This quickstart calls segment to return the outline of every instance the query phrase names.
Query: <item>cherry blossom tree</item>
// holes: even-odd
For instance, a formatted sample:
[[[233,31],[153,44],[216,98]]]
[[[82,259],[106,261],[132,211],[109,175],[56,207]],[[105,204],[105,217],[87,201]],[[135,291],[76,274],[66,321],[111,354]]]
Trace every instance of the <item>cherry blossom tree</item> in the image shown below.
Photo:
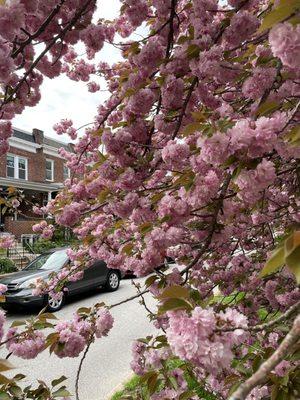
[[[73,264],[53,276],[50,282],[37,281],[34,290],[36,294],[49,293],[60,298],[67,280],[81,279],[84,270],[96,259],[103,259],[109,267],[148,277],[143,288],[136,284],[137,295],[113,305],[96,304],[93,308],[77,310],[72,321],[56,322],[54,315],[43,313],[21,327],[13,325],[7,333],[1,332],[9,352],[25,359],[34,357],[47,348],[59,357],[82,357],[77,377],[76,395],[82,363],[93,341],[107,334],[114,324],[109,309],[138,297],[158,331],[156,335],[133,342],[132,370],[141,377],[139,390],[127,395],[132,399],[197,399],[202,397],[189,383],[191,379],[208,394],[217,399],[297,399],[299,395],[300,279],[299,187],[300,51],[299,0],[227,0],[123,0],[119,16],[113,21],[93,20],[96,1],[68,0],[40,2],[36,0],[5,1],[0,10],[1,57],[0,79],[2,83],[1,110],[1,153],[7,151],[13,116],[39,101],[43,75],[51,79],[63,73],[73,80],[86,82],[91,93],[99,90],[98,77],[104,77],[110,96],[76,142],[74,155],[61,150],[72,172],[62,191],[41,212],[52,214],[56,225],[71,228],[81,244],[68,252]],[[96,63],[95,58],[106,42],[120,49],[124,60],[116,64]],[[54,126],[57,134],[68,133],[74,140],[79,132],[67,117]],[[50,238],[56,226],[41,222],[33,230]],[[157,311],[150,311],[144,295],[149,292],[157,301]],[[87,47],[85,56],[76,54],[76,44],[79,40]],[[140,26],[146,34],[138,40],[132,35]],[[11,399],[14,382],[5,382],[4,386]],[[48,398],[52,398],[52,388],[43,388]],[[54,331],[47,336],[42,330],[49,327]],[[0,321],[2,327],[6,316],[1,314]],[[64,385],[60,393],[67,395]]]

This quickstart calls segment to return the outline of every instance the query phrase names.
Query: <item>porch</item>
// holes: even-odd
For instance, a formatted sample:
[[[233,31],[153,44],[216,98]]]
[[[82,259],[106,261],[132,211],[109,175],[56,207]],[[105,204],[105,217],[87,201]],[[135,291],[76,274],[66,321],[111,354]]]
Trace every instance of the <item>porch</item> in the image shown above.
[[[52,199],[56,197],[57,192],[64,186],[61,184],[49,183],[49,184],[25,181],[17,179],[4,178],[0,178],[0,188],[4,191],[11,187],[15,187],[23,195],[23,199],[17,210],[13,213],[9,210],[4,210],[2,205],[0,205],[0,231],[11,233],[19,240],[21,239],[22,235],[28,235],[32,234],[32,226],[48,216],[45,215],[40,217],[33,213],[32,208],[34,205],[39,207],[44,206]]]

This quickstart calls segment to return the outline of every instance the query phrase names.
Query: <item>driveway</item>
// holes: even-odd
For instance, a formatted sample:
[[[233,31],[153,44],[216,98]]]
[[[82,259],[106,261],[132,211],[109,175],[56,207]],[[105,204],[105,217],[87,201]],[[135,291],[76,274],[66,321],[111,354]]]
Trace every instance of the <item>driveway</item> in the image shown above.
[[[115,319],[115,324],[108,337],[96,340],[92,345],[83,365],[80,381],[80,400],[106,400],[115,388],[121,383],[128,378],[131,372],[130,368],[131,354],[131,344],[133,339],[140,338],[152,333],[154,329],[147,318],[145,309],[138,303],[138,299],[134,300],[112,309],[112,313]],[[11,356],[10,360],[17,368],[14,373],[22,372],[27,375],[26,385],[37,379],[41,379],[48,383],[64,374],[69,378],[66,383],[70,392],[75,393],[75,378],[80,358],[68,358],[60,359],[54,355],[50,356],[48,351],[46,351],[33,360],[24,360]],[[101,300],[109,305],[136,294],[136,290],[133,286],[130,279],[121,280],[119,291],[109,293],[102,291],[93,291],[87,295],[74,297],[55,315],[60,319],[70,319],[76,309],[83,306],[88,307]],[[17,319],[24,319],[30,317],[30,312],[20,312],[7,315],[8,324]],[[146,294],[147,305],[154,307],[153,301],[150,296]],[[0,349],[0,357],[4,358],[8,352]],[[144,279],[135,279],[135,282],[143,283]]]

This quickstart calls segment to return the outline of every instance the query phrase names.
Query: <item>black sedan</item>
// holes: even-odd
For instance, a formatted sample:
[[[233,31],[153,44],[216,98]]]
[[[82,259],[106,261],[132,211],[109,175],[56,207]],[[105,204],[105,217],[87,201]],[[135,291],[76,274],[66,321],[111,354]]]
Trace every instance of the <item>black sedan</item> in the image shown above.
[[[63,305],[67,296],[70,296],[87,291],[92,288],[103,287],[109,291],[114,291],[118,289],[121,277],[121,273],[117,270],[108,269],[104,261],[97,261],[84,271],[84,275],[82,279],[74,282],[68,282],[61,299],[57,300],[47,295],[36,296],[32,294],[32,288],[37,278],[43,278],[46,282],[52,272],[57,272],[67,265],[70,261],[67,252],[67,248],[54,249],[39,256],[21,271],[9,275],[0,279],[0,283],[7,285],[7,290],[3,296],[0,296],[0,302],[6,309],[16,305],[27,306],[33,305],[38,306],[47,306],[49,311],[53,312],[59,310]]]

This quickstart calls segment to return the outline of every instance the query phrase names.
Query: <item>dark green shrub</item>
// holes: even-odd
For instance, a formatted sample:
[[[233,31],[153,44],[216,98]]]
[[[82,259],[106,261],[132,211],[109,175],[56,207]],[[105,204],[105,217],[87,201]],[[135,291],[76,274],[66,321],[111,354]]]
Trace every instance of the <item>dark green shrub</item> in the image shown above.
[[[0,258],[0,274],[10,273],[18,271],[15,265],[12,260],[11,260],[7,258]]]
[[[77,243],[76,242],[73,238],[73,240],[68,240],[62,239],[50,240],[40,239],[34,243],[33,247],[34,253],[39,254],[41,254],[51,249],[56,248],[68,246],[71,246]]]

